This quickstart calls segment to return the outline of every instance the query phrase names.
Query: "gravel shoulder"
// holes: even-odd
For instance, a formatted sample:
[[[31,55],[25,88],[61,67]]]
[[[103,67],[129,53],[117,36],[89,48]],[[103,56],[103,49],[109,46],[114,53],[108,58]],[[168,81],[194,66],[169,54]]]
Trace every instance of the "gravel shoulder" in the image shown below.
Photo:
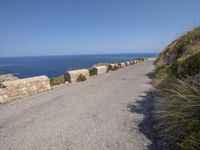
[[[137,107],[138,103],[143,101],[148,92],[152,87],[149,75],[154,69],[153,60],[146,62],[144,62],[99,76],[93,76],[83,83],[68,84],[50,91],[19,100],[0,106],[0,149],[3,150],[132,150],[139,150],[148,149],[152,145],[151,138],[141,131],[141,124],[145,118],[145,109],[139,112],[133,110],[134,106]],[[147,101],[146,106],[151,103]]]

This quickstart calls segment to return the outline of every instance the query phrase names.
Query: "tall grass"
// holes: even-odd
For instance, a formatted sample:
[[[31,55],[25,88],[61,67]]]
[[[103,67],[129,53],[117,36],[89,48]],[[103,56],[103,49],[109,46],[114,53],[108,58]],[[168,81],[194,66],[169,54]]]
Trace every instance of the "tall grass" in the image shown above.
[[[155,85],[161,98],[156,116],[157,120],[156,126],[157,130],[161,133],[161,136],[167,137],[171,145],[171,149],[194,150],[200,149],[200,48],[199,50],[200,42],[200,27],[198,27],[185,34],[175,41],[165,49],[165,51],[160,54],[160,56],[156,62],[157,67]],[[174,61],[168,61],[167,62],[168,58],[173,58]],[[190,47],[195,47],[195,50]]]
[[[198,76],[200,72],[199,68],[200,64],[199,53],[194,53],[177,61],[176,64],[167,65],[158,69],[157,75],[157,79],[160,78],[160,83],[156,87],[162,99],[159,106],[160,106],[159,110],[157,114],[157,118],[159,118],[157,126],[156,126],[159,132],[170,141],[171,147],[172,149],[195,150],[200,149],[200,80],[194,80],[194,75]]]
[[[162,135],[167,136],[170,141],[174,144],[174,148],[177,148],[191,150],[200,149],[200,90],[197,86],[193,86],[188,83],[185,81],[176,78],[172,78],[162,82],[157,88],[159,93],[162,98],[162,99],[159,110],[157,114],[158,119],[159,117],[159,122],[157,126],[158,131],[162,133]]]

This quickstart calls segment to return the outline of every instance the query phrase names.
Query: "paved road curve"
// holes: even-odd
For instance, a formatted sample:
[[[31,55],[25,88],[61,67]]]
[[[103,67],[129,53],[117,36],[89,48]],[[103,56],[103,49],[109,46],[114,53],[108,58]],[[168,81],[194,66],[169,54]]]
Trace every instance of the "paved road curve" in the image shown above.
[[[3,105],[0,106],[0,149],[3,150],[82,150],[139,150],[146,149],[151,143],[145,135],[140,131],[138,126],[142,121],[144,116],[140,113],[130,111],[129,104],[137,105],[137,101],[141,101],[146,92],[151,88],[150,81],[146,74],[150,73],[154,69],[153,62],[149,62],[144,62],[100,76],[95,76],[84,82],[70,85],[65,85],[57,89]]]

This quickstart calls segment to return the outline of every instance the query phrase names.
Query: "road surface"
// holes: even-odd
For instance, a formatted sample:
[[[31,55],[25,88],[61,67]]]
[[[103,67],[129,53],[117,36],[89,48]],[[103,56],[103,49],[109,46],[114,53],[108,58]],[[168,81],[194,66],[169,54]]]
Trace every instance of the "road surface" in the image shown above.
[[[104,75],[91,77],[85,82],[64,85],[56,89],[2,105],[0,105],[0,150],[138,150],[147,149],[151,142],[144,133],[142,133],[139,126],[145,116],[141,113],[136,112],[130,110],[130,105],[137,106],[139,101],[142,101],[147,91],[151,89],[150,78],[146,75],[152,72],[154,68],[152,60],[148,62],[144,62],[115,71],[112,71]]]

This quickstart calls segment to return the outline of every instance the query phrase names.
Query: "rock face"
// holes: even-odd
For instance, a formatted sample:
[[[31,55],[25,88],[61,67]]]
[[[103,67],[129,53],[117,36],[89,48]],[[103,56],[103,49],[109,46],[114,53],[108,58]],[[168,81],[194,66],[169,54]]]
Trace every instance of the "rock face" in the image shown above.
[[[31,95],[48,90],[50,89],[50,85],[49,78],[45,76],[39,76],[37,77],[28,78],[24,79],[20,79],[11,81],[2,82],[3,88],[0,89],[0,103],[6,102],[13,99],[20,98],[22,97]]]
[[[77,82],[78,81],[80,76],[83,77],[85,77],[86,80],[89,76],[89,70],[87,69],[81,69],[79,70],[66,71],[64,75],[65,81],[67,81],[71,83]]]
[[[93,74],[91,75],[99,75],[104,74],[108,71],[108,67],[106,66],[99,66],[91,68],[91,71],[89,71]]]

